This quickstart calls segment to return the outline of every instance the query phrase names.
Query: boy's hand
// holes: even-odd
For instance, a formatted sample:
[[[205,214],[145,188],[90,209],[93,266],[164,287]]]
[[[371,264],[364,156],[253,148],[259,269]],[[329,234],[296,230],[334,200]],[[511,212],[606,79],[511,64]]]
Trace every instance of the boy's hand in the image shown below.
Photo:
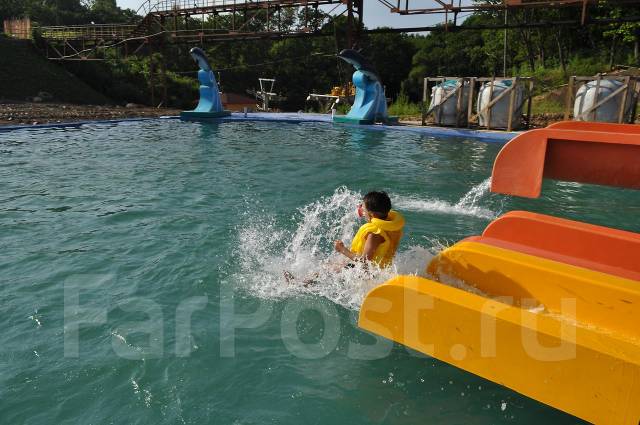
[[[344,245],[343,241],[339,240],[335,240],[334,245],[335,251],[340,252],[338,253],[343,253],[345,249],[345,245]]]

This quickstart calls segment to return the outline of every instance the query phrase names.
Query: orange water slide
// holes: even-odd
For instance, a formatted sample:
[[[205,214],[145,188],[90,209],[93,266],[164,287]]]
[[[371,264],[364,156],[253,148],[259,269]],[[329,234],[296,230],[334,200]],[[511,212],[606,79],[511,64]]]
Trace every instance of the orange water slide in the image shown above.
[[[574,121],[561,121],[549,125],[547,128],[551,128],[565,130],[592,131],[615,133],[619,133],[640,134],[640,125],[596,122]]]
[[[591,131],[562,129],[552,127],[527,131],[517,136],[505,145],[496,158],[493,170],[491,191],[499,193],[533,198],[540,197],[542,178],[613,186],[627,188],[640,189],[640,135],[634,126],[626,132]],[[596,128],[606,128],[597,123],[585,123]],[[585,127],[583,122],[579,127]]]
[[[503,215],[489,224],[481,236],[476,236],[466,239],[468,240],[512,250],[564,263],[630,279],[640,281],[640,234],[524,211],[512,211]]]

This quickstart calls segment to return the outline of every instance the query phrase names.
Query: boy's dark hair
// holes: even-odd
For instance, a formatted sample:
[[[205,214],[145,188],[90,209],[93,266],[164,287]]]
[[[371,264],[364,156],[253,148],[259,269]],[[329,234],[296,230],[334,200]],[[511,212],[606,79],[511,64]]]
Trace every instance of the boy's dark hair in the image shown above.
[[[387,215],[391,208],[391,202],[389,197],[386,192],[382,191],[373,191],[366,194],[363,199],[365,206],[368,211],[378,214],[384,217]]]

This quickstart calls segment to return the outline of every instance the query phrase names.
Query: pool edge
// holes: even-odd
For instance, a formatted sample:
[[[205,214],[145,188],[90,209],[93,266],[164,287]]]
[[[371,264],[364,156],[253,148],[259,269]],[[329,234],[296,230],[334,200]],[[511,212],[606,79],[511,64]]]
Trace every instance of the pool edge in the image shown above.
[[[295,123],[315,122],[331,124],[335,126],[339,126],[377,130],[385,130],[412,132],[429,136],[458,137],[470,138],[488,142],[497,142],[506,143],[520,132],[502,132],[487,130],[478,130],[458,128],[404,125],[386,125],[382,124],[366,125],[357,125],[342,123],[333,123],[330,115],[299,113],[265,113],[255,112],[246,114],[242,113],[233,113],[229,116],[208,120],[204,122],[223,122],[246,121],[277,122]],[[0,125],[0,134],[20,130],[55,128],[74,128],[94,124],[114,124],[124,122],[133,122],[155,120],[179,120],[180,116],[162,116],[158,117],[149,117],[127,118],[111,120],[89,120],[73,122],[51,123],[31,125]]]

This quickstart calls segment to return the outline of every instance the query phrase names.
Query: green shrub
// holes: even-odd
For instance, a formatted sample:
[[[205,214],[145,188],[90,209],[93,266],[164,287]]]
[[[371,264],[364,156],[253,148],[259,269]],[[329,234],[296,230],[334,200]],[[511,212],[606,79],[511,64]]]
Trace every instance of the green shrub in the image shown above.
[[[401,117],[420,116],[421,114],[421,108],[420,103],[414,103],[410,102],[408,96],[402,92],[401,92],[394,103],[389,106],[388,111],[389,115],[397,116]]]
[[[352,106],[347,103],[338,103],[336,106],[336,113],[340,115],[346,115],[349,111],[351,107]]]

